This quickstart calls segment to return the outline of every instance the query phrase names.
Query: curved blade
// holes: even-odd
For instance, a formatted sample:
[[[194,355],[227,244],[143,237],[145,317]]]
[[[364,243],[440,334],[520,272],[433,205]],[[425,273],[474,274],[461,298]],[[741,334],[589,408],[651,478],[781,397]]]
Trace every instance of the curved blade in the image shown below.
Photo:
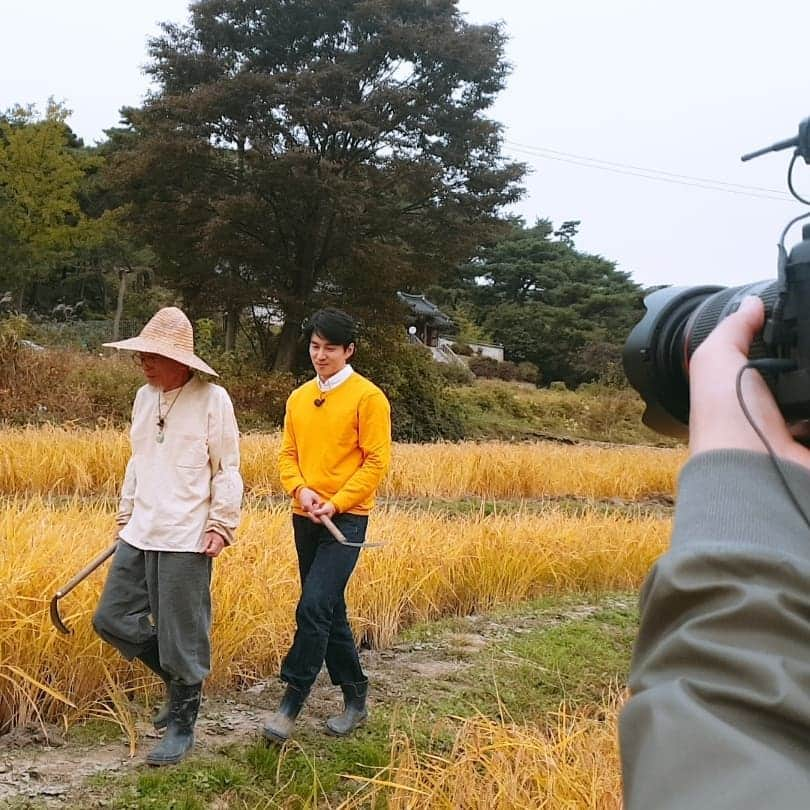
[[[59,616],[58,605],[58,601],[69,593],[81,582],[107,560],[111,556],[113,555],[117,547],[117,539],[116,542],[96,556],[89,564],[79,572],[65,585],[55,594],[50,603],[50,617],[52,622],[58,631],[64,634],[71,634],[72,632],[64,623]]]
[[[62,621],[58,611],[58,601],[62,594],[60,593],[54,596],[50,602],[50,619],[53,624],[60,633],[67,635],[71,634],[72,632]]]

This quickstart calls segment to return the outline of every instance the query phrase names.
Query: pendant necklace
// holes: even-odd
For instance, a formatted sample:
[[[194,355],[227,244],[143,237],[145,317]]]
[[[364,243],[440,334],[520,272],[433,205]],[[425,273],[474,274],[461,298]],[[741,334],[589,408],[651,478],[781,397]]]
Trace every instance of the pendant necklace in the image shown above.
[[[158,393],[157,424],[158,430],[156,436],[156,442],[162,444],[165,438],[164,433],[165,421],[174,405],[182,392],[184,386],[182,386],[169,406],[165,414],[161,414],[161,392]]]
[[[317,383],[319,392],[318,396],[314,401],[315,407],[320,408],[326,401],[326,395],[329,388],[322,387],[320,377],[317,377]]]

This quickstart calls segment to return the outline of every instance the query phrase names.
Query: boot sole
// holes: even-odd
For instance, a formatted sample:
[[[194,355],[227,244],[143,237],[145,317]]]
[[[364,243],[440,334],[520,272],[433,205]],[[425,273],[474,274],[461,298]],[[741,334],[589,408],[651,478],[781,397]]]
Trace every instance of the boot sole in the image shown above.
[[[347,737],[367,722],[368,715],[366,715],[353,726],[349,731],[343,732],[338,731],[329,726],[328,722],[324,723],[324,727],[329,735],[337,737]]]
[[[281,745],[289,741],[290,737],[288,736],[286,737],[275,733],[265,728],[262,731],[262,735],[264,740],[269,743]]]
[[[176,765],[180,763],[184,759],[186,755],[185,754],[177,759],[167,760],[162,760],[158,761],[154,760],[146,759],[146,764],[151,767],[159,767]]]
[[[148,756],[146,758],[146,762],[149,766],[156,767],[175,765],[181,762],[190,752],[192,748],[190,748],[177,757],[169,759],[153,759]]]

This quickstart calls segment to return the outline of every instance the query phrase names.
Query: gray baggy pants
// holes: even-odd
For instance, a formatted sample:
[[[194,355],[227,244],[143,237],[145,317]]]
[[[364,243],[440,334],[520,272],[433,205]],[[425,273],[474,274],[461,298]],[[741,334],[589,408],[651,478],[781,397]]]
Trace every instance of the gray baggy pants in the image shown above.
[[[157,642],[160,664],[173,680],[188,685],[200,684],[210,672],[210,644],[211,610],[210,586],[212,559],[201,553],[145,551],[136,548],[119,539],[118,544],[93,621],[94,629],[101,638],[116,648],[130,661]]]

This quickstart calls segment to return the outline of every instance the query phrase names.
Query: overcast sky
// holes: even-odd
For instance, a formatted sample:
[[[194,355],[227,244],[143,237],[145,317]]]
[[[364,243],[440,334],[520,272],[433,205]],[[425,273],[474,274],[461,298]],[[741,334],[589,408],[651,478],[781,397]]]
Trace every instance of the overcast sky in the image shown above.
[[[776,241],[783,226],[802,206],[785,198],[785,175],[789,153],[773,154],[743,165],[738,158],[744,152],[796,134],[800,119],[810,116],[810,91],[806,38],[810,25],[810,4],[792,0],[772,0],[767,4],[745,0],[682,0],[678,4],[631,0],[498,0],[460,0],[459,5],[474,23],[502,19],[511,37],[507,54],[514,70],[491,115],[505,126],[506,152],[532,165],[525,198],[516,208],[526,219],[582,220],[578,247],[613,260],[642,284],[738,284],[775,276]],[[139,103],[148,85],[141,69],[146,59],[146,41],[161,20],[185,21],[187,0],[7,0],[2,4],[4,37],[0,57],[0,109],[17,102],[43,105],[50,94],[74,111],[69,123],[88,143],[102,138],[104,129],[116,124],[119,107]],[[810,171],[804,169],[798,185],[810,191]],[[650,170],[677,183],[647,179]],[[732,189],[734,193],[699,187],[708,185]]]

